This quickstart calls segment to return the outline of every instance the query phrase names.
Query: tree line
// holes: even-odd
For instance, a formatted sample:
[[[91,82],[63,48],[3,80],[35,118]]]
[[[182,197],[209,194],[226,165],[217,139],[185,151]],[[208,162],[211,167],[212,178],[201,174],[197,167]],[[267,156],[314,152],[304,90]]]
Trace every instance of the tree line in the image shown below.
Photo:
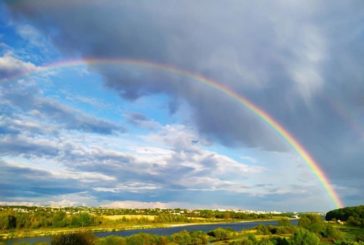
[[[325,219],[329,221],[332,220],[337,220],[344,221],[351,225],[356,226],[363,227],[364,229],[364,205],[361,206],[349,207],[348,207],[337,209],[331,211],[326,214]]]

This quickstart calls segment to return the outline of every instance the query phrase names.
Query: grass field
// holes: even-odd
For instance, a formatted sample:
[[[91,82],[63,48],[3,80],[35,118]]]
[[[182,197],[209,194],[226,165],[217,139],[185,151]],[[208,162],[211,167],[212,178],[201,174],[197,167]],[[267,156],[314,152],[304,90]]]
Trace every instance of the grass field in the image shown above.
[[[104,215],[102,217],[108,220],[116,221],[117,220],[137,220],[144,219],[150,221],[154,221],[156,217],[155,215]]]

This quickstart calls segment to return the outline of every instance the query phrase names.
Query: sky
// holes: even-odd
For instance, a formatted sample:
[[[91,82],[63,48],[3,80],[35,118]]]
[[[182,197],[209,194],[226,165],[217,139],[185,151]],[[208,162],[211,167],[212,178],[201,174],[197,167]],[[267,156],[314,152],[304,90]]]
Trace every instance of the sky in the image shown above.
[[[212,80],[248,100],[276,121],[299,142],[316,161],[344,205],[350,206],[364,203],[364,5],[363,1],[262,1],[187,1],[77,0],[73,1],[5,0],[0,3],[0,204],[125,207],[235,208],[239,209],[291,211],[326,211],[337,207],[316,175],[289,142],[255,113],[224,92],[198,80],[197,75]]]

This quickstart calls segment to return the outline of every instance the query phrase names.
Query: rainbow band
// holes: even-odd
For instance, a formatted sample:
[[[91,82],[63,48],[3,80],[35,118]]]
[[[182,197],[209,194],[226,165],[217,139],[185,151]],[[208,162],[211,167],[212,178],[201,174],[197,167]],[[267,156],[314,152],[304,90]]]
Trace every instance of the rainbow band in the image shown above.
[[[225,94],[231,98],[239,102],[243,106],[252,112],[269,126],[294,149],[321,183],[325,191],[326,191],[336,207],[340,208],[344,206],[343,203],[338,195],[335,191],[330,181],[318,164],[308,152],[291,133],[287,130],[277,121],[265,111],[257,106],[246,98],[220,83],[205,77],[199,74],[180,69],[170,65],[155,63],[143,60],[139,60],[115,58],[85,58],[87,59],[71,60],[67,60],[42,66],[32,71],[28,71],[20,75],[23,76],[35,72],[48,70],[54,68],[60,68],[76,66],[85,64],[85,62],[90,65],[101,65],[105,64],[124,65],[133,65],[152,69],[156,69],[188,78],[200,82]]]

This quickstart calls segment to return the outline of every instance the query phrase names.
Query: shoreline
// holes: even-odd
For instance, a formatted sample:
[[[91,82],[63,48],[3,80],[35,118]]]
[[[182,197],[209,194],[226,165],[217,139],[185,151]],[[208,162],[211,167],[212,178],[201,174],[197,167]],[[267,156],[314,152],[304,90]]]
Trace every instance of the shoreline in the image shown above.
[[[280,219],[256,219],[252,220],[234,220],[230,221],[224,220],[213,222],[207,222],[185,223],[157,224],[133,225],[122,227],[89,227],[67,228],[54,228],[39,230],[23,230],[4,233],[0,233],[0,241],[4,241],[14,239],[26,238],[43,237],[52,236],[62,234],[72,233],[77,232],[90,232],[94,233],[111,232],[116,232],[132,230],[156,229],[188,226],[207,225],[224,224],[241,223],[258,222],[273,221],[277,221]],[[294,220],[293,218],[288,220]]]

